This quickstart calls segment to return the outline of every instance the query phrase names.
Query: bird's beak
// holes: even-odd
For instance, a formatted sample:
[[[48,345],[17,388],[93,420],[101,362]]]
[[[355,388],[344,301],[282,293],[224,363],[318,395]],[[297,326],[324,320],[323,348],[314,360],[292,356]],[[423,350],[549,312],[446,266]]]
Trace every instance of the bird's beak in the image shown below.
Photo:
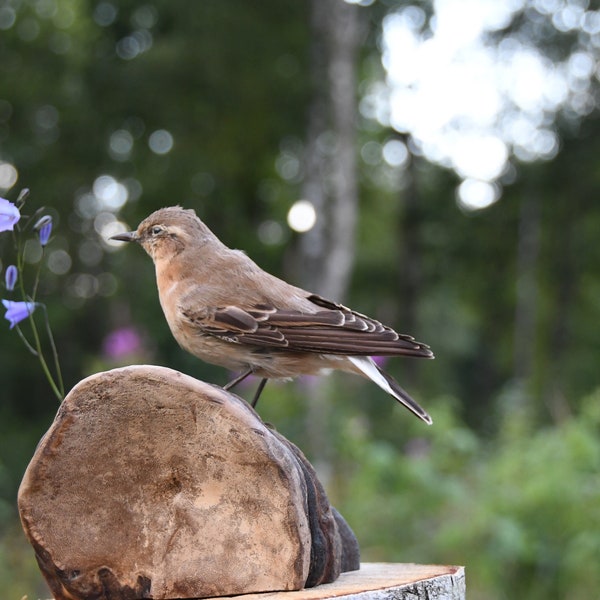
[[[132,232],[127,232],[115,235],[110,237],[109,239],[114,240],[116,240],[126,242],[131,242],[136,241],[138,240],[138,236],[136,231],[130,231]]]

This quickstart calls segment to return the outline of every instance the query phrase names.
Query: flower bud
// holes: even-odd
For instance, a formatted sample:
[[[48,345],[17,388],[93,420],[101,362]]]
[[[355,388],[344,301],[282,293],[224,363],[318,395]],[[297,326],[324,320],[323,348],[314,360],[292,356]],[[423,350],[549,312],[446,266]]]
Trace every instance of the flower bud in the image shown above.
[[[34,226],[34,229],[38,230],[40,243],[43,247],[47,244],[52,230],[52,217],[48,215],[45,215],[38,220]]]
[[[15,285],[18,277],[18,273],[17,269],[15,265],[9,265],[6,270],[5,275],[5,282],[7,290],[10,291],[14,290]]]

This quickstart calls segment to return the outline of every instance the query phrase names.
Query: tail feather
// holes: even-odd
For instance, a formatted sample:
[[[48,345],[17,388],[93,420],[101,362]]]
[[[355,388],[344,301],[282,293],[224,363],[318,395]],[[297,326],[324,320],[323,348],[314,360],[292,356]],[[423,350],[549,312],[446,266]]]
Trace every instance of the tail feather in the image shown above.
[[[432,425],[432,420],[429,414],[400,386],[397,381],[375,364],[376,363],[369,357],[359,356],[348,356],[348,358],[360,372],[383,389],[414,414],[426,423]]]

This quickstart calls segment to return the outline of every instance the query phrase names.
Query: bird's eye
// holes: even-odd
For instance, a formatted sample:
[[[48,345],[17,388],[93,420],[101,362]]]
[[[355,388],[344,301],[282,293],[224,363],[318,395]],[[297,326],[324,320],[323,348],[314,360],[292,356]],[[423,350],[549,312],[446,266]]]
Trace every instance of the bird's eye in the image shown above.
[[[160,226],[155,226],[151,228],[151,234],[154,235],[158,235],[163,232],[163,228]]]

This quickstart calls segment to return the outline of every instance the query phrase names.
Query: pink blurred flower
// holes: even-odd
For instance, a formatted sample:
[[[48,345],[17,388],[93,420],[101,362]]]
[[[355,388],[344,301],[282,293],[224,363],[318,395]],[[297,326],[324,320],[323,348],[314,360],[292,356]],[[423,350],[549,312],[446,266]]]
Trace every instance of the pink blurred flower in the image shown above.
[[[130,326],[120,328],[113,331],[106,336],[103,342],[103,352],[105,356],[111,359],[119,359],[137,352],[141,350],[142,346],[142,342],[141,337],[135,328]]]
[[[389,358],[390,357],[384,356],[373,356],[371,357],[378,367],[383,368],[387,362]]]

